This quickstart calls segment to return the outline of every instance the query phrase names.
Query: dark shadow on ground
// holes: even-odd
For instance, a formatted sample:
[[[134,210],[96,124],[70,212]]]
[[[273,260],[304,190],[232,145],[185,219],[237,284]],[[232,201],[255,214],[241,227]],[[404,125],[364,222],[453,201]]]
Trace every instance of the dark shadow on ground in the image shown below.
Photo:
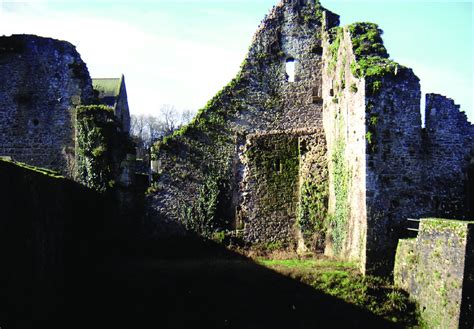
[[[116,203],[71,181],[56,179],[6,163],[0,164],[0,325],[1,329],[30,328],[112,328],[117,329],[164,328],[236,328],[240,329],[357,328],[391,328],[389,323],[365,311],[319,292],[306,285],[265,268],[212,242],[195,237],[171,239],[167,241],[153,241],[146,243],[136,228],[141,225],[132,208],[128,220],[121,221],[115,210]]]
[[[129,257],[115,260],[99,266],[76,278],[67,300],[69,311],[66,317],[58,327],[71,328],[234,328],[244,329],[285,328],[289,329],[304,328],[390,328],[391,324],[365,311],[319,292],[306,285],[281,275],[210,242],[205,242],[198,239],[189,240],[160,243],[148,247],[148,256],[143,258]]]

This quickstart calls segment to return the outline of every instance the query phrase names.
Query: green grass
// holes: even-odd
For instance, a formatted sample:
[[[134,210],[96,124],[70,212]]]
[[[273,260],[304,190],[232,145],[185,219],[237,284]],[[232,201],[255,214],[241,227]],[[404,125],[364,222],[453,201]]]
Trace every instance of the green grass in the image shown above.
[[[257,259],[258,263],[285,275],[309,285],[324,293],[341,299],[348,303],[365,309],[389,321],[406,328],[420,328],[417,309],[415,304],[409,300],[408,295],[404,292],[395,288],[389,281],[377,277],[361,275],[355,263],[324,259],[291,259],[283,260],[263,259]]]

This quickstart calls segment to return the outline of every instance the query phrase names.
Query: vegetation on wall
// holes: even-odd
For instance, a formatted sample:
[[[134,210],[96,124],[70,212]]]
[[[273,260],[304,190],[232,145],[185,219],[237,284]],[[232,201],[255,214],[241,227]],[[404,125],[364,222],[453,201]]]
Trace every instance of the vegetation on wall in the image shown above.
[[[248,149],[246,153],[251,168],[253,168],[255,179],[265,188],[261,190],[267,192],[263,194],[264,200],[267,204],[267,209],[283,206],[289,206],[295,193],[299,169],[299,160],[298,137],[283,134],[275,135],[261,136],[252,140],[252,145]]]
[[[300,201],[298,211],[298,217],[297,221],[303,235],[304,241],[310,244],[310,249],[323,249],[324,245],[326,230],[327,207],[328,195],[328,186],[327,181],[324,181],[324,177],[314,177],[313,175],[312,179],[305,181],[301,187],[300,194]]]
[[[187,229],[195,232],[205,237],[210,238],[214,236],[215,232],[225,230],[229,224],[225,218],[219,216],[219,209],[225,205],[226,200],[225,196],[229,186],[228,180],[224,179],[221,175],[215,174],[208,174],[199,189],[199,195],[196,201],[190,205],[184,205],[180,208],[181,214],[181,220]]]
[[[103,105],[79,106],[76,114],[77,126],[76,130],[77,146],[77,175],[78,181],[91,188],[100,192],[104,192],[115,186],[115,180],[119,173],[120,162],[125,156],[128,151],[133,151],[133,147],[125,134],[119,131],[120,124],[117,121],[113,109]]]
[[[334,72],[338,59],[338,55],[341,41],[343,37],[343,28],[341,27],[334,27],[329,30],[329,31],[328,35],[330,44],[328,48],[330,55],[330,59],[328,67],[329,72]]]
[[[376,24],[363,22],[365,23],[354,23],[348,26],[353,47],[353,51],[356,57],[356,62],[351,63],[351,69],[354,76],[358,78],[366,78],[368,90],[369,94],[377,94],[380,90],[382,84],[381,79],[388,74],[396,75],[398,71],[402,66],[392,60],[388,59],[389,55],[383,43],[382,36],[383,32]]]
[[[313,145],[304,155],[303,164],[300,166],[301,170],[299,174],[301,182],[297,217],[297,221],[307,247],[311,250],[315,250],[324,251],[328,211],[328,202],[329,186],[325,144],[318,145]],[[300,162],[302,158],[300,144]]]
[[[332,241],[335,254],[339,254],[342,250],[347,234],[347,225],[350,209],[348,197],[350,172],[345,159],[345,142],[343,138],[338,138],[335,145],[332,156],[333,174],[333,179],[335,198],[335,205],[334,212],[329,219],[331,239]]]
[[[38,167],[15,161],[5,157],[5,158],[0,157],[0,162],[3,162],[13,164],[19,167],[23,168],[39,173],[43,174],[52,178],[57,178],[61,179],[65,177],[60,173],[60,172],[45,168]]]
[[[182,127],[151,146],[151,160],[163,159],[163,175],[185,190],[190,179],[199,185],[197,194],[189,195],[178,201],[179,205],[176,215],[187,229],[206,237],[213,237],[216,232],[222,232],[230,227],[230,202],[231,198],[230,183],[232,157],[231,153],[234,149],[234,134],[230,129],[228,118],[240,110],[241,102],[231,99],[234,93],[241,93],[239,86],[242,78],[240,73],[201,109],[190,123]],[[180,166],[175,165],[182,161],[187,164]],[[154,184],[160,185],[160,176]]]
[[[376,114],[372,113],[372,109],[373,107],[374,106],[369,103],[366,110],[367,120],[367,129],[365,137],[366,138],[367,146],[367,153],[375,153],[377,150],[377,125],[379,121],[379,116]]]
[[[305,7],[303,7],[302,11],[302,15],[303,19],[306,24],[313,22],[317,23],[318,25],[322,25],[323,9],[321,5],[319,0],[316,0],[313,8],[309,6]]]

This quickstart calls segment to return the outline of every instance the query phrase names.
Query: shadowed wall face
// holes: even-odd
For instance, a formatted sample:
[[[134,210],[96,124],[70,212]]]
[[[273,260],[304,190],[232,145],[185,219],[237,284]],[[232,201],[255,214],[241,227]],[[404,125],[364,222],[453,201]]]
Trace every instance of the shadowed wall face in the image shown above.
[[[57,176],[51,178],[51,173],[29,170],[14,164],[0,160],[0,198],[2,202],[2,213],[0,217],[0,257],[2,261],[0,300],[0,315],[3,325],[8,326],[9,321],[21,319],[21,327],[27,328],[44,321],[52,321],[56,315],[60,315],[65,302],[66,290],[74,287],[74,283],[89,266],[102,256],[98,246],[106,246],[108,241],[104,223],[109,216],[117,221],[117,215],[104,196],[94,192],[77,183]],[[114,229],[109,226],[109,231]]]

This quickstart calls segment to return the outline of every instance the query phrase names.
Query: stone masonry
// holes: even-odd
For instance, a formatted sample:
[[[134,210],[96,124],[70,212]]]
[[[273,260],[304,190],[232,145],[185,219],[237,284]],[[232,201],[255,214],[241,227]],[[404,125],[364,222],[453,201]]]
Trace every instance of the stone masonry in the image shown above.
[[[427,98],[426,128],[422,128],[419,104],[421,95],[419,80],[412,70],[390,60],[381,37],[382,31],[373,23],[357,23],[341,28],[338,16],[323,8],[314,0],[284,0],[274,8],[260,25],[238,76],[201,110],[191,124],[155,145],[152,154],[162,164],[153,184],[156,191],[149,198],[150,223],[154,223],[156,234],[172,223],[208,236],[219,230],[235,230],[244,242],[251,244],[277,244],[296,247],[300,250],[324,250],[328,254],[359,262],[363,272],[386,275],[392,272],[398,239],[408,236],[406,218],[424,216],[454,216],[460,219],[467,218],[469,211],[468,200],[472,189],[468,174],[473,153],[473,127],[452,101],[442,96],[429,94]],[[295,62],[295,82],[289,81],[285,69],[287,62]],[[301,147],[302,142],[316,147]]]
[[[474,236],[474,222],[457,221],[442,219],[429,218],[421,220],[419,235],[416,239],[400,239],[396,256],[394,275],[395,284],[407,291],[420,304],[421,316],[430,328],[472,328],[474,324],[474,247],[472,243]]]
[[[187,226],[209,220],[198,210],[210,201],[199,191],[205,182],[212,181],[220,187],[216,192],[215,204],[225,205],[223,211],[216,210],[211,216],[221,229],[243,228],[243,241],[250,243],[270,243],[278,241],[295,246],[300,233],[296,221],[301,186],[309,187],[299,177],[298,168],[290,174],[283,169],[287,163],[290,171],[300,166],[304,167],[327,168],[326,157],[309,156],[301,157],[298,153],[298,137],[304,129],[307,138],[320,141],[325,148],[325,139],[322,127],[322,100],[321,96],[322,80],[321,7],[317,1],[284,1],[276,6],[258,28],[246,58],[237,77],[227,86],[201,111],[190,125],[154,146],[154,156],[161,161],[161,176],[154,182],[158,192],[150,197],[150,211],[151,221],[156,223],[156,230],[161,232],[170,220]],[[290,195],[271,195],[275,188],[253,188],[256,183],[247,175],[263,169],[261,180],[268,182],[273,180],[270,171],[279,166],[283,168],[278,177],[289,179],[281,184]],[[262,211],[272,217],[268,221],[261,217],[260,204],[265,200],[278,200],[277,206]],[[295,81],[290,83],[286,69],[287,62],[295,62]],[[326,191],[327,178],[313,192],[319,189]],[[257,162],[272,156],[274,164]],[[331,15],[331,24],[336,25],[339,21],[337,15]],[[280,141],[288,144],[288,148],[279,145]],[[194,214],[183,219],[183,213]]]
[[[57,170],[70,176],[73,174],[75,153],[74,109],[76,105],[88,104],[93,97],[91,80],[86,65],[81,59],[74,46],[67,42],[29,35],[14,35],[10,37],[0,37],[0,155],[8,155],[18,161],[41,167]]]

